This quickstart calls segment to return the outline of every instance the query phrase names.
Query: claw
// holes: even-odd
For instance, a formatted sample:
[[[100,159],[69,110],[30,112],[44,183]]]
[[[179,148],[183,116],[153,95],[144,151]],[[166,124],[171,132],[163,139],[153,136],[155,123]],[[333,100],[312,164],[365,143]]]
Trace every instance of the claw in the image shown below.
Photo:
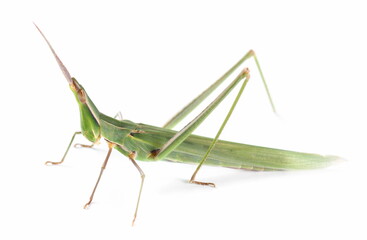
[[[52,165],[56,165],[61,164],[61,161],[59,162],[46,161],[45,164],[46,165],[50,165],[48,164]]]
[[[192,180],[190,180],[189,183],[200,185],[214,187],[214,188],[216,187],[214,183],[208,182],[203,182]]]
[[[89,202],[85,204],[83,208],[86,209],[88,209],[91,203],[91,201],[89,201]]]
[[[93,144],[89,145],[81,144],[78,143],[74,145],[74,148],[91,148],[95,145]]]

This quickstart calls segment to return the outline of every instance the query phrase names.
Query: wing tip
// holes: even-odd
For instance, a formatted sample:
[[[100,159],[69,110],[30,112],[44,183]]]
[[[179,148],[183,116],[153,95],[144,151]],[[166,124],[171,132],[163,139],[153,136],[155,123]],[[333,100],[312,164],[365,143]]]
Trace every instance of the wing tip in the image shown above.
[[[332,163],[340,163],[348,161],[344,158],[334,155],[326,155],[325,158],[328,159],[329,162]]]
[[[321,155],[322,159],[323,160],[319,160],[318,163],[313,162],[312,166],[310,166],[310,169],[314,169],[330,167],[330,166],[342,163],[343,162],[347,161],[346,159],[335,155]]]

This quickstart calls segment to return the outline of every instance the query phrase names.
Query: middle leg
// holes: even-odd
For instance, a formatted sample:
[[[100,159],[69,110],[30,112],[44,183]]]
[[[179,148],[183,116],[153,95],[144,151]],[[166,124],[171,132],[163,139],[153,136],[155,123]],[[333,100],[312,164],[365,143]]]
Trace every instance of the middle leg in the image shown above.
[[[101,170],[98,178],[94,188],[90,197],[90,200],[84,205],[84,209],[87,209],[90,205],[93,200],[94,195],[100,180],[105,169],[110,156],[113,148],[114,148],[115,144],[110,142],[108,142],[108,145],[109,149],[105,160],[101,168]]]

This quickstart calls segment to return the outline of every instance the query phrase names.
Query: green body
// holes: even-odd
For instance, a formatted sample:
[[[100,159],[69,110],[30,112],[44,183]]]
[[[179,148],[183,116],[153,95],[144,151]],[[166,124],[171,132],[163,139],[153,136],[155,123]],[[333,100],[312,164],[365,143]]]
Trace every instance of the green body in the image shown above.
[[[199,163],[207,151],[213,139],[192,134],[188,137],[163,159],[152,157],[152,152],[159,149],[173,137],[178,132],[165,128],[157,127],[140,123],[135,123],[128,120],[119,120],[100,113],[88,96],[83,104],[75,93],[79,105],[82,133],[90,142],[96,142],[102,137],[108,141],[116,144],[115,148],[120,152],[127,156],[132,152],[136,152],[136,159],[144,161],[168,160],[170,161],[188,163]],[[328,156],[275,149],[238,143],[219,140],[204,163],[209,165],[252,170],[282,170],[313,169],[327,166],[339,158],[335,156]],[[84,91],[81,85],[73,78],[71,79]]]
[[[219,166],[234,168],[241,168],[251,170],[273,170],[310,169],[324,167],[330,164],[337,157],[329,156],[323,156],[315,154],[302,153],[262,147],[219,140],[216,144],[214,148],[204,163],[208,165]],[[115,148],[125,155],[129,155],[129,151],[136,151],[136,160],[149,161],[158,160],[151,157],[151,152],[160,148],[177,133],[176,131],[144,124],[139,124],[126,120],[120,121],[100,113],[101,134],[103,138],[118,145]],[[192,163],[198,164],[202,159],[213,139],[195,135],[191,135],[185,140],[163,159],[175,162]]]
[[[115,149],[127,156],[132,152],[136,152],[136,159],[144,161],[169,160],[168,161],[199,164],[214,139],[191,134],[163,159],[157,158],[152,155],[153,152],[159,149],[173,137],[178,132],[173,130],[134,122],[127,120],[118,120],[101,113],[97,109],[88,96],[86,103],[81,103],[76,94],[76,98],[79,104],[82,133],[90,142],[97,142],[101,137],[108,141],[116,144]],[[209,165],[252,170],[283,170],[314,169],[328,166],[339,157],[334,156],[325,156],[316,154],[296,152],[250,145],[226,141],[219,140],[204,163]],[[71,78],[76,82],[75,78]]]

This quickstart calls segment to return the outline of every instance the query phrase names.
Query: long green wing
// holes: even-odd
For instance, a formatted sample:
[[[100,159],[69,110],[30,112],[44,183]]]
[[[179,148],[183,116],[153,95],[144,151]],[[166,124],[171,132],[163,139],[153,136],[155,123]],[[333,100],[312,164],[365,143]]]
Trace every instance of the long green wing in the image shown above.
[[[205,164],[219,166],[235,168],[251,169],[258,170],[262,169],[273,170],[285,170],[308,169],[323,168],[340,159],[339,157],[326,155],[326,156],[316,154],[291,151],[262,147],[244,144],[225,141],[218,141],[208,158]],[[176,133],[174,131],[152,126],[142,124],[138,124],[138,129],[142,133],[137,133],[125,140],[125,144],[130,149],[134,147],[140,152],[138,160],[149,160],[148,157],[151,151],[157,149],[172,137]],[[164,159],[171,161],[189,163],[199,163],[211,143],[212,139],[195,135],[191,135]],[[147,155],[141,155],[143,151]]]

